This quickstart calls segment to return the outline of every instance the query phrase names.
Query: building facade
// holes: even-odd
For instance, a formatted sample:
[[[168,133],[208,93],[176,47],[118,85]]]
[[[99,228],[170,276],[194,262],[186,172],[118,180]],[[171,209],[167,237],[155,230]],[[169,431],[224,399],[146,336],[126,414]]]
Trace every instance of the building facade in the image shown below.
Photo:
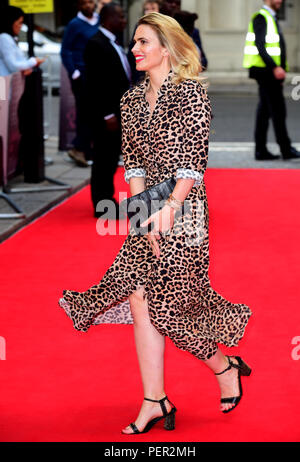
[[[209,61],[209,72],[225,72],[227,71],[238,72],[242,71],[243,51],[245,42],[245,38],[251,16],[254,12],[260,9],[263,3],[261,0],[182,0],[182,9],[197,13],[198,17],[196,25],[200,30],[203,45]],[[294,72],[300,71],[300,0],[285,0],[282,10],[280,13],[281,19],[280,23],[287,43],[288,59],[291,71]],[[134,0],[131,4],[129,14],[131,31],[141,13],[142,0]]]
[[[197,13],[198,17],[196,24],[200,31],[204,49],[209,61],[208,73],[238,73],[243,71],[242,65],[244,44],[250,18],[253,13],[261,8],[263,0],[182,0],[182,9]],[[285,0],[281,13],[281,25],[287,44],[288,60],[291,72],[300,72],[300,0]],[[77,0],[54,0],[55,12],[50,14],[43,14],[35,15],[35,23],[52,31],[62,33],[64,27],[76,13]],[[128,26],[124,38],[124,44],[128,43],[131,37],[138,18],[141,16],[143,0],[123,0],[118,3],[121,3],[128,14]]]

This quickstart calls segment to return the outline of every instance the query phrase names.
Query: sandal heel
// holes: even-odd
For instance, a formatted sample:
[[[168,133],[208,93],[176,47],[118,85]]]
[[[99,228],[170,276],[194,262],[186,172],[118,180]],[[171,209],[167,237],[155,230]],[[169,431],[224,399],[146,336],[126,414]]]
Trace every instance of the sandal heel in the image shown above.
[[[162,412],[162,416],[154,418],[147,423],[144,430],[140,431],[135,424],[136,423],[132,423],[128,426],[130,426],[133,432],[129,434],[139,434],[148,432],[156,423],[163,419],[164,419],[164,429],[169,430],[175,430],[175,414],[177,410],[174,405],[166,396],[159,400],[150,399],[145,397],[144,400],[152,402],[159,403],[161,407]],[[164,401],[166,400],[170,403],[172,407],[168,414]]]
[[[241,360],[240,369],[240,375],[245,376],[250,376],[252,370],[251,369],[243,360]]]
[[[175,428],[175,411],[173,412],[171,411],[165,418],[164,425],[164,429],[167,430],[174,430]]]

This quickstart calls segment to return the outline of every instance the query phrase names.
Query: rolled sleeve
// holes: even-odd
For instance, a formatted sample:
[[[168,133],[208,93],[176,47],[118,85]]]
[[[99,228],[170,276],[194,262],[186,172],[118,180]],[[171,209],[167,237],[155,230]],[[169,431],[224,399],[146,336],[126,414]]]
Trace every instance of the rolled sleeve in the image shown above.
[[[145,177],[146,175],[146,171],[142,168],[132,168],[128,170],[125,170],[124,178],[125,178],[126,183],[129,183],[130,178],[137,177]]]
[[[197,171],[189,169],[179,168],[176,173],[176,179],[194,179],[195,181],[194,185],[192,186],[200,186],[203,179],[203,174]]]
[[[208,157],[209,136],[211,115],[211,106],[205,90],[199,82],[193,81],[185,81],[184,86],[181,109],[182,134],[181,154],[178,156],[179,160],[177,167],[177,171],[176,178],[187,178],[195,180],[194,186],[201,185],[207,165]]]
[[[129,106],[126,102],[126,93],[121,101],[121,113],[122,135],[122,152],[125,170],[124,178],[127,183],[129,183],[130,178],[137,177],[146,177],[146,172],[144,166],[142,154],[139,149],[132,135],[131,125],[130,110]]]

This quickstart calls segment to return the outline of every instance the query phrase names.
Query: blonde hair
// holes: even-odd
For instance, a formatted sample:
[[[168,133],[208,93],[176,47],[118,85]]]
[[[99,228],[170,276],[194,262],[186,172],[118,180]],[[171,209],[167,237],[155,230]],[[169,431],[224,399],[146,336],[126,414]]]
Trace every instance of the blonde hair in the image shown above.
[[[171,66],[174,73],[173,82],[177,84],[186,79],[191,79],[199,81],[204,80],[198,75],[202,70],[198,50],[191,37],[187,34],[176,20],[169,16],[154,12],[151,12],[144,16],[138,21],[138,25],[148,25],[155,31],[162,46],[168,50],[170,57]]]

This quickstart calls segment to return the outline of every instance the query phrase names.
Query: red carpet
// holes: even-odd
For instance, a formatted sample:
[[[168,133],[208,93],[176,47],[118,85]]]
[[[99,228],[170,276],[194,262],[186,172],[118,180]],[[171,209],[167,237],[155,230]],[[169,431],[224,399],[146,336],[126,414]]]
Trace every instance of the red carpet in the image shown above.
[[[232,301],[249,304],[254,313],[239,347],[225,351],[243,356],[253,369],[252,375],[243,379],[244,397],[236,410],[226,416],[219,412],[219,391],[215,378],[201,362],[167,342],[166,367],[166,390],[178,409],[176,431],[166,432],[159,424],[149,434],[127,437],[119,431],[136,417],[142,398],[142,393],[131,325],[104,325],[92,327],[88,334],[76,332],[57,302],[63,288],[84,290],[98,281],[112,262],[126,236],[100,237],[95,231],[96,220],[92,218],[89,187],[83,190],[2,244],[1,249],[2,285],[0,321],[1,371],[0,394],[0,441],[7,441],[172,441],[300,441],[299,415],[300,409],[300,347],[291,343],[293,339],[300,336],[299,284],[300,278],[299,252],[300,248],[300,170],[216,170],[207,170],[206,179],[210,211],[211,281],[214,288]],[[116,177],[117,189],[127,191],[120,168]],[[6,343],[6,361],[3,355],[3,338]]]

